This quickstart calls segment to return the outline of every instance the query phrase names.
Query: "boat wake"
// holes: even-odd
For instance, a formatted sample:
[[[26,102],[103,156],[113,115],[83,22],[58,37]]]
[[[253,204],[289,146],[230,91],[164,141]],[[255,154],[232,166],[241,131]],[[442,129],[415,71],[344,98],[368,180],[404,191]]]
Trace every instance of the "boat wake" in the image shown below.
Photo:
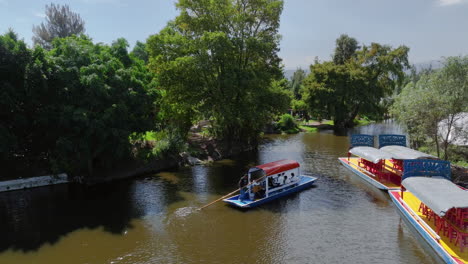
[[[174,213],[175,216],[177,217],[184,218],[197,211],[197,208],[195,207],[180,207],[182,208],[178,208]]]

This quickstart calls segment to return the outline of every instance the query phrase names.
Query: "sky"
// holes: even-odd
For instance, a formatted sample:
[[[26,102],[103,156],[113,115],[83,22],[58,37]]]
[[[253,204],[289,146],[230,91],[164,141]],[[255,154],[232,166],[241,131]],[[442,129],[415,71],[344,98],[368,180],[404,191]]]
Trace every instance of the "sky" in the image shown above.
[[[411,63],[417,64],[440,60],[446,56],[468,55],[468,0],[284,0],[284,8],[281,17],[280,33],[282,37],[279,54],[287,71],[300,68],[307,69],[316,57],[321,61],[330,60],[335,46],[335,40],[342,34],[346,34],[357,39],[360,44],[368,45],[373,42],[394,46],[405,45],[410,48],[409,58]],[[120,37],[126,38],[132,47],[136,41],[145,41],[150,35],[158,33],[168,22],[176,17],[178,13],[175,7],[175,0],[55,0],[54,3],[68,4],[72,11],[79,13],[85,22],[86,32],[96,42],[110,43]],[[32,43],[32,25],[38,25],[44,21],[44,6],[50,4],[52,0],[0,0],[0,35],[11,28],[28,43]]]

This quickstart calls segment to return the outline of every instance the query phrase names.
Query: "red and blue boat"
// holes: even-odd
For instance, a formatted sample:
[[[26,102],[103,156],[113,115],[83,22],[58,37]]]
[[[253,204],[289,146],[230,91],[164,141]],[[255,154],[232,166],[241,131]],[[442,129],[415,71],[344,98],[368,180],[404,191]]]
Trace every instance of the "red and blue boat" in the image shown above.
[[[381,190],[393,190],[400,189],[401,183],[401,176],[403,172],[402,164],[404,160],[408,160],[428,158],[437,158],[435,157],[406,147],[406,135],[393,135],[391,134],[379,135],[379,148],[374,148],[374,135],[356,134],[351,136],[350,147],[347,158],[342,156],[339,160],[342,164],[364,180]]]
[[[390,190],[389,195],[403,217],[410,226],[415,229],[422,239],[436,252],[439,257],[447,263],[459,264],[464,263],[468,263],[468,191],[450,181],[450,163],[446,161],[436,160],[405,160],[403,163],[402,185],[401,190]]]
[[[298,192],[312,186],[317,179],[316,177],[309,176],[301,174],[299,162],[285,159],[268,163],[250,168],[247,175],[248,180],[248,184],[241,189],[241,194],[232,196],[223,200],[225,202],[236,207],[243,208],[252,208],[290,194]]]
[[[340,157],[339,160],[344,166],[352,171],[358,176],[378,189],[385,190],[400,189],[400,176],[398,171],[392,168],[393,167],[389,160],[393,159],[391,154],[374,147],[374,136],[363,134],[355,134],[351,136],[350,147],[348,153],[348,157]]]

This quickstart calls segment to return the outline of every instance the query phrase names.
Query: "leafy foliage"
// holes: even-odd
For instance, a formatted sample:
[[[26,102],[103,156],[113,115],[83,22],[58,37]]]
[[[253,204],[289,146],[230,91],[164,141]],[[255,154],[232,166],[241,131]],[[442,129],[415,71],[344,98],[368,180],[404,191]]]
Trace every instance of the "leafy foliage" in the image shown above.
[[[305,100],[309,106],[312,112],[320,118],[327,117],[332,117],[337,130],[342,130],[348,127],[354,126],[354,120],[357,115],[382,115],[384,111],[381,102],[382,98],[389,95],[404,79],[404,70],[408,66],[408,48],[404,46],[393,49],[389,46],[373,43],[369,46],[364,46],[356,52],[355,56],[351,57],[342,64],[338,64],[331,62],[316,63],[311,66],[311,72],[305,81]]]
[[[62,38],[67,37],[73,35],[77,35],[81,34],[85,32],[85,23],[79,14],[71,11],[68,5],[62,5],[50,3],[52,4],[45,6],[46,24],[42,23],[38,26],[33,26],[33,31],[34,35],[32,39],[33,39],[34,44],[37,44],[49,50],[52,46],[52,42],[54,38]]]
[[[405,86],[401,93],[396,98],[391,110],[392,114],[401,122],[406,125],[408,133],[410,134],[414,147],[419,147],[425,143],[430,138],[436,148],[437,154],[440,158],[439,144],[442,143],[444,156],[445,160],[449,158],[450,147],[449,133],[463,130],[457,126],[457,120],[460,116],[459,113],[468,111],[468,57],[450,57],[445,60],[445,66],[439,70],[424,71]],[[439,130],[441,123],[448,128],[444,131]],[[454,134],[457,136],[467,136],[460,134]]]
[[[149,56],[147,51],[146,50],[146,44],[142,42],[138,41],[137,41],[135,45],[135,46],[130,54],[135,57],[145,62],[146,63],[148,63],[149,59]]]
[[[303,82],[306,77],[307,76],[305,71],[303,69],[299,68],[294,72],[292,77],[291,78],[291,91],[293,92],[294,98],[294,99],[299,100],[303,99],[302,98],[302,96]]]
[[[283,131],[291,130],[297,128],[297,125],[293,117],[289,114],[283,114],[278,122],[278,127]]]
[[[336,64],[345,64],[345,62],[356,56],[356,51],[360,48],[356,39],[348,36],[349,35],[343,34],[336,40],[336,46],[335,51],[333,57],[333,62]]]
[[[5,58],[6,72],[1,71],[2,93],[0,104],[3,121],[0,128],[1,138],[10,141],[2,149],[2,161],[9,161],[25,160],[29,163],[33,163],[37,160],[46,161],[49,167],[62,171],[92,174],[94,169],[106,167],[113,161],[129,155],[130,151],[129,137],[131,133],[149,130],[155,128],[154,118],[157,110],[153,105],[159,95],[152,84],[153,76],[140,61],[133,60],[126,51],[127,43],[124,39],[119,39],[110,46],[94,43],[87,37],[78,37],[58,38],[54,40],[52,50],[48,52],[38,46],[32,51],[27,49],[24,42],[18,40],[12,32],[0,37],[0,46],[1,58]]]
[[[275,0],[249,0],[197,1],[181,0],[176,4],[181,13],[174,21],[169,23],[160,33],[150,37],[147,43],[150,56],[150,65],[154,72],[158,74],[158,81],[164,91],[163,99],[164,103],[163,114],[168,123],[174,124],[182,136],[195,120],[208,119],[212,121],[212,134],[218,138],[222,138],[232,141],[242,140],[248,142],[256,139],[263,126],[276,114],[286,110],[289,103],[285,91],[286,87],[280,80],[282,76],[280,65],[280,59],[277,55],[279,42],[278,28],[283,2]]]

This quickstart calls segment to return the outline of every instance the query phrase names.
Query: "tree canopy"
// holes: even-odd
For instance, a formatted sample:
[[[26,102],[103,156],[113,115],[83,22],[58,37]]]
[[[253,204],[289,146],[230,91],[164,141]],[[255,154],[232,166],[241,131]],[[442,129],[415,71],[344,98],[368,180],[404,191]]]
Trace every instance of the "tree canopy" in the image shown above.
[[[305,71],[303,69],[299,68],[293,73],[293,75],[291,78],[290,84],[291,86],[291,90],[293,93],[294,99],[299,100],[302,98],[302,92],[303,82],[307,75]]]
[[[438,145],[442,145],[443,149],[444,159],[449,159],[449,133],[456,134],[454,133],[463,129],[457,126],[457,119],[462,112],[468,112],[468,57],[449,57],[444,62],[444,68],[437,70],[425,70],[405,86],[400,94],[395,99],[395,103],[391,106],[391,111],[394,116],[407,127],[407,130],[416,146],[427,139],[431,139],[439,157],[442,157]],[[441,121],[447,129],[445,132],[441,130]],[[468,138],[468,135],[457,134],[457,136],[463,136]]]
[[[359,47],[357,40],[345,34],[342,34],[336,41],[336,45],[335,50],[333,56],[333,62],[336,64],[343,64],[350,59],[356,55],[356,51],[360,48]]]
[[[284,96],[286,87],[278,82],[282,77],[281,60],[278,56],[280,37],[278,33],[280,15],[283,7],[283,2],[278,0],[245,0],[199,1],[179,0],[176,6],[180,11],[179,16],[158,34],[151,36],[147,41],[151,69],[158,74],[158,81],[164,92],[164,100],[168,118],[182,130],[186,132],[194,120],[207,119],[212,121],[212,134],[219,138],[248,141],[256,138],[265,124],[275,114],[287,110],[289,97]]]
[[[45,8],[46,22],[42,23],[38,26],[33,26],[33,31],[34,35],[32,39],[34,43],[48,49],[52,48],[52,43],[53,39],[58,37],[61,38],[67,37],[73,35],[77,35],[81,34],[85,32],[85,23],[78,13],[72,12],[67,4],[63,5],[51,3],[50,5],[46,5]]]
[[[2,139],[1,160],[3,166],[12,168],[33,167],[41,162],[53,170],[66,171],[70,173],[91,174],[95,168],[102,168],[130,153],[129,136],[133,133],[154,129],[156,111],[153,105],[158,95],[152,82],[153,76],[146,68],[142,62],[133,60],[126,50],[128,43],[123,39],[119,39],[111,45],[95,44],[85,36],[54,39],[52,51],[47,51],[37,46],[31,51],[14,33],[10,32],[0,37],[0,53],[5,71],[0,71],[1,92],[0,103],[1,114],[0,137]]]
[[[387,96],[404,80],[404,70],[408,66],[408,47],[402,46],[394,49],[389,46],[373,43],[369,46],[364,46],[355,52],[355,56],[352,56],[342,64],[337,64],[332,61],[326,62],[317,62],[310,67],[311,72],[305,81],[305,100],[314,114],[318,115],[320,118],[327,117],[332,118],[336,129],[341,131],[346,128],[354,126],[353,122],[357,115],[369,115],[382,116],[384,110],[381,103],[382,98]]]

